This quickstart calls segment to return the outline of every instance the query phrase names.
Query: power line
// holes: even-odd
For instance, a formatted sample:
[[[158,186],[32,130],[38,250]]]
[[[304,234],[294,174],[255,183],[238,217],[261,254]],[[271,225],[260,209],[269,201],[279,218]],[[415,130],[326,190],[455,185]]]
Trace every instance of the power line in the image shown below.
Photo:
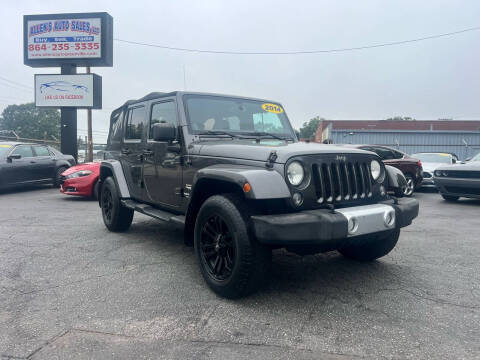
[[[34,89],[30,86],[28,86],[18,82],[10,80],[4,77],[0,76],[0,79],[9,83],[26,88],[26,89],[34,91],[32,90]]]
[[[452,36],[467,32],[480,30],[480,26],[457,31],[427,36],[411,39],[371,45],[352,47],[331,49],[317,50],[284,51],[269,52],[259,51],[239,51],[217,50],[213,50],[197,49],[174,47],[148,43],[127,40],[115,38],[114,41],[135,45],[159,48],[169,50],[196,53],[225,54],[228,55],[291,55],[312,54],[325,53],[342,52],[375,48],[391,46],[417,42],[444,37]]]
[[[6,86],[12,89],[22,91],[27,92],[31,94],[32,90],[33,91],[32,89],[28,90],[24,88],[19,87],[11,85],[11,84],[3,82],[2,83],[0,79],[0,85]]]

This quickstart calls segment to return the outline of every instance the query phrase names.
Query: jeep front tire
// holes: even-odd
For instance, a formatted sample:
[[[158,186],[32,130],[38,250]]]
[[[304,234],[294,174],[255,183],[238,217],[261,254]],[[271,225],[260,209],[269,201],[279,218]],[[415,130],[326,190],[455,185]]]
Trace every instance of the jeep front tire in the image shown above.
[[[348,244],[339,250],[342,255],[348,258],[359,261],[373,261],[388,254],[396,246],[400,233],[400,229],[396,229],[379,233],[360,236],[349,239]]]
[[[102,211],[102,216],[106,227],[113,232],[122,232],[128,230],[133,220],[134,211],[122,205],[120,199],[114,179],[111,177],[107,177],[104,181],[102,185],[100,202]]]
[[[220,296],[233,299],[245,296],[255,291],[265,283],[268,277],[271,264],[271,249],[263,246],[252,236],[250,228],[250,212],[241,196],[235,194],[214,195],[205,201],[200,209],[196,220],[194,232],[194,243],[195,251],[203,277],[211,289]]]

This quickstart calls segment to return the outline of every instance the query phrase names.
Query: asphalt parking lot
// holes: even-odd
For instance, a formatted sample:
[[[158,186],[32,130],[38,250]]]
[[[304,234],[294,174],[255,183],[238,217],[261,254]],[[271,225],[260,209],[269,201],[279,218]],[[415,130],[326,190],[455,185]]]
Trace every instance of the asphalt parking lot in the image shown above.
[[[421,204],[421,214],[414,224],[403,231],[398,245],[391,254],[376,262],[365,264],[349,261],[334,253],[303,257],[281,251],[275,251],[271,284],[261,292],[240,301],[225,300],[214,295],[203,282],[192,249],[184,246],[181,231],[137,214],[129,232],[122,234],[109,233],[103,225],[97,202],[60,195],[57,190],[46,187],[27,191],[0,193],[0,358],[56,359],[101,358],[282,359],[343,359],[358,358],[467,359],[480,358],[480,236],[480,201],[463,200],[455,204],[445,203],[436,192],[416,194]]]

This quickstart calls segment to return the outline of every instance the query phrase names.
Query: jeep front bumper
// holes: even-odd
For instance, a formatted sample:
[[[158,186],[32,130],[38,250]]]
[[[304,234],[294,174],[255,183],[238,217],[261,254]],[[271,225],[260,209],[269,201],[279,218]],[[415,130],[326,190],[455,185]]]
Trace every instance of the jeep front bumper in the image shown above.
[[[396,205],[391,199],[376,204],[337,209],[333,211],[327,209],[309,210],[293,213],[274,215],[266,215],[252,216],[255,235],[260,243],[279,246],[296,245],[320,245],[327,250],[340,248],[343,242],[350,237],[396,229],[410,225],[413,219],[418,216],[419,204],[417,200],[412,198],[401,198]]]

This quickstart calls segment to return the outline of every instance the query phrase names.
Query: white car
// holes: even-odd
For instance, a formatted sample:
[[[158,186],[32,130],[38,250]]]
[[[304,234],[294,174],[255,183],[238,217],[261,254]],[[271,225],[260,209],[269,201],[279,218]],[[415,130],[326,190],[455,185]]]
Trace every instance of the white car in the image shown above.
[[[435,186],[433,177],[435,169],[441,166],[455,164],[459,161],[457,155],[450,153],[437,153],[431,152],[429,153],[416,153],[411,155],[411,157],[418,159],[422,162],[423,172],[423,178],[421,186],[431,187]]]

